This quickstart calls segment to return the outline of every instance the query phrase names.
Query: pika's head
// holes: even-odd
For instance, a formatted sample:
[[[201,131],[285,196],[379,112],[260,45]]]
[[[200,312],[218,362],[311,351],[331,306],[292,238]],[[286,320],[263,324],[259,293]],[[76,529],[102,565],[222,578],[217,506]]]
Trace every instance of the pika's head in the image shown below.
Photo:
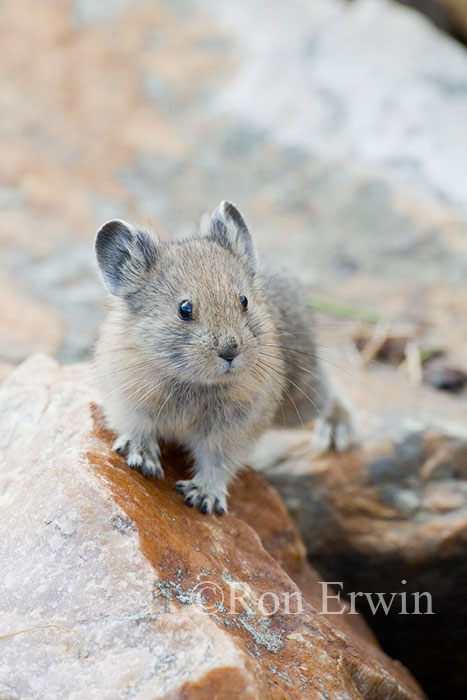
[[[212,215],[204,218],[198,233],[182,241],[162,242],[145,230],[117,220],[106,223],[98,232],[95,245],[97,260],[105,283],[110,293],[119,299],[119,305],[125,312],[122,317],[129,327],[117,331],[128,336],[121,341],[128,345],[128,338],[151,361],[158,376],[177,378],[182,382],[209,384],[230,382],[248,372],[254,374],[260,350],[274,326],[257,277],[257,257],[254,243],[242,216],[232,204],[223,201]]]

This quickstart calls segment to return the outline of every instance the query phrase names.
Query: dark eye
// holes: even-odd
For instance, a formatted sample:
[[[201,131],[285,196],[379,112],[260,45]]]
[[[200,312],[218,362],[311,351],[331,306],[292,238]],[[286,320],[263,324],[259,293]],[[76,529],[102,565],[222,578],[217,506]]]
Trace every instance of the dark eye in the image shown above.
[[[185,300],[180,303],[178,312],[179,316],[182,320],[191,320],[193,317],[193,308],[191,302],[187,300]]]
[[[248,307],[248,300],[246,296],[242,294],[239,297],[240,300],[244,310],[246,310]]]

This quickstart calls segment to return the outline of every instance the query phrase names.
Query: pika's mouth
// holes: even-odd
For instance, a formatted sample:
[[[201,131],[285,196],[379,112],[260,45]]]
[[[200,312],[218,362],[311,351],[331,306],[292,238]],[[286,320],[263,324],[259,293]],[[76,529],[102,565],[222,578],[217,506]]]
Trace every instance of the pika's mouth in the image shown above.
[[[223,373],[226,374],[230,374],[234,372],[237,367],[237,362],[234,360],[222,360],[222,365]]]
[[[235,376],[241,371],[241,367],[242,363],[240,362],[238,357],[229,360],[221,359],[218,366],[220,373],[220,380],[229,380]]]

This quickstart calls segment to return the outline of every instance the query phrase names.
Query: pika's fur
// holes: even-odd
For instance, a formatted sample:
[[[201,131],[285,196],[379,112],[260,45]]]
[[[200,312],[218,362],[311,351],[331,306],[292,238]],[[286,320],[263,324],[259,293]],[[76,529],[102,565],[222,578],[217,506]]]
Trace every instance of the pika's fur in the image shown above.
[[[225,513],[228,485],[245,461],[256,437],[272,423],[290,426],[319,416],[316,431],[322,447],[348,448],[356,439],[350,412],[331,388],[316,357],[313,335],[303,295],[289,279],[259,265],[253,240],[239,211],[230,203],[222,202],[211,217],[205,217],[198,233],[182,241],[162,242],[145,230],[120,221],[109,221],[99,230],[95,244],[97,259],[105,283],[112,296],[112,307],[102,327],[95,358],[97,379],[102,393],[102,403],[108,427],[118,435],[113,448],[126,456],[129,466],[148,476],[164,477],[158,441],[175,441],[189,448],[195,461],[193,479],[176,483],[176,490],[184,495],[187,505],[198,506],[203,513]]]

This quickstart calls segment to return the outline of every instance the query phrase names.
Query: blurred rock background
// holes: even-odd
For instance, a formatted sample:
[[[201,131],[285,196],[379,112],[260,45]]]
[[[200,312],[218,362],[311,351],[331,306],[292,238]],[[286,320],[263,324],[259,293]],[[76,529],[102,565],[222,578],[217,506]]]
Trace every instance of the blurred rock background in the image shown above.
[[[3,7],[0,25],[2,52],[0,92],[2,157],[0,165],[1,245],[1,362],[14,364],[41,348],[69,363],[87,357],[95,337],[103,293],[94,268],[92,242],[96,227],[109,217],[129,218],[154,227],[163,237],[189,232],[200,215],[226,197],[239,204],[261,247],[295,271],[312,290],[429,327],[437,343],[461,360],[465,357],[464,294],[467,264],[467,55],[464,45],[437,29],[424,15],[389,0],[306,0],[221,3],[208,0],[100,0],[20,0]],[[462,32],[463,2],[453,14]]]
[[[66,364],[89,358],[104,308],[104,294],[95,269],[92,245],[96,229],[106,218],[124,218],[151,226],[164,238],[190,232],[201,214],[226,197],[240,206],[262,250],[293,271],[304,282],[319,311],[317,318],[323,354],[357,405],[363,429],[383,406],[398,414],[400,407],[432,412],[441,419],[467,426],[467,293],[467,3],[462,0],[240,0],[233,2],[198,0],[19,0],[3,5],[0,19],[2,58],[0,65],[0,208],[0,377],[35,351],[46,351]],[[421,381],[452,392],[419,387]]]

